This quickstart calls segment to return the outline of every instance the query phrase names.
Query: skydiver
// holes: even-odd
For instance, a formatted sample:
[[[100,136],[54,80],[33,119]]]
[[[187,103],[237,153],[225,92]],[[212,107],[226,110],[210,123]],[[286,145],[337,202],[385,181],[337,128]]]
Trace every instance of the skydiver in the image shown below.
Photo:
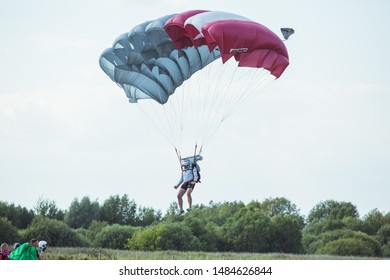
[[[185,193],[187,194],[188,206],[187,212],[191,211],[192,203],[192,197],[191,195],[194,189],[196,183],[200,182],[200,166],[196,163],[185,162],[181,164],[181,177],[177,185],[173,186],[176,190],[181,185],[177,195],[178,203],[180,211],[179,215],[181,215],[185,212],[183,209],[183,200],[182,198]]]

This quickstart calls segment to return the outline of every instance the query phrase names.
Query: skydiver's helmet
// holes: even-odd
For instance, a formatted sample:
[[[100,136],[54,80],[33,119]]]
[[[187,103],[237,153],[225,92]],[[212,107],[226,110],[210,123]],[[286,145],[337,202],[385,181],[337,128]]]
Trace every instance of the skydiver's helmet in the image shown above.
[[[14,246],[14,249],[18,248],[21,244],[19,243],[14,243],[13,248]]]
[[[38,245],[40,248],[42,253],[43,252],[46,250],[47,246],[47,242],[43,240],[41,240],[42,241],[39,241]]]

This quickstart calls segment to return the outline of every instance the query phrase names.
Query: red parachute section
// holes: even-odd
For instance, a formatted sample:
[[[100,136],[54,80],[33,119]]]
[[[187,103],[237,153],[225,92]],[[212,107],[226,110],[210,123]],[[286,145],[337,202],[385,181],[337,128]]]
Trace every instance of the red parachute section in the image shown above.
[[[207,45],[210,51],[218,47],[221,53],[222,60],[224,63],[233,56],[238,63],[238,67],[251,67],[264,68],[268,70],[278,79],[290,63],[287,50],[282,40],[268,28],[256,22],[245,20],[228,19],[224,20],[219,19],[207,22],[201,26],[201,33],[198,27],[185,22],[190,18],[209,11],[201,10],[192,10],[177,15],[166,22],[164,28],[177,48],[180,49],[190,46],[196,46]]]

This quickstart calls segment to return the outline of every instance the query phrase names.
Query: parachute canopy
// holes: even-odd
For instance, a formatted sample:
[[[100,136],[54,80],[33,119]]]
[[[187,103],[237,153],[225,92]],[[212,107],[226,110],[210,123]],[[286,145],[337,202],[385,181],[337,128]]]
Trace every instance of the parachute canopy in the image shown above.
[[[261,67],[269,70],[277,79],[289,64],[287,51],[283,43],[274,33],[264,26],[241,16],[229,13],[198,10],[183,13],[164,16],[155,20],[143,23],[133,28],[128,32],[118,37],[111,48],[105,50],[102,54],[99,61],[102,69],[110,78],[124,89],[131,103],[136,102],[140,99],[152,99],[164,105],[177,88],[194,73],[220,57],[224,63],[233,56],[239,63],[238,67]]]
[[[280,77],[289,64],[288,52],[282,40],[265,26],[240,15],[226,12],[202,10],[192,10],[181,13],[163,16],[157,19],[141,23],[117,38],[111,48],[106,49],[101,55],[99,61],[102,70],[118,85],[123,89],[131,103],[137,103],[137,107],[151,119],[176,150],[180,151],[182,146],[188,143],[192,148],[190,154],[199,154],[204,144],[208,142],[224,119],[233,113],[270,81]],[[193,147],[200,147],[200,151],[193,153]]]
[[[285,40],[287,40],[291,35],[295,33],[294,29],[290,28],[281,28],[281,31]]]

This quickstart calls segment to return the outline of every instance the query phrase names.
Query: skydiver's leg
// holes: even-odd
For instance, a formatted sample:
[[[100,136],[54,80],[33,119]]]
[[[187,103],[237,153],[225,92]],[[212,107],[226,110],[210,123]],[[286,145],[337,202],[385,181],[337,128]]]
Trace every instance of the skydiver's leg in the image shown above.
[[[191,193],[192,195],[193,188],[188,188],[186,193],[187,195],[188,204],[190,209],[192,208],[192,198]]]
[[[177,195],[178,203],[180,211],[183,211],[183,200],[182,198],[184,194],[185,194],[187,189],[180,188]]]

